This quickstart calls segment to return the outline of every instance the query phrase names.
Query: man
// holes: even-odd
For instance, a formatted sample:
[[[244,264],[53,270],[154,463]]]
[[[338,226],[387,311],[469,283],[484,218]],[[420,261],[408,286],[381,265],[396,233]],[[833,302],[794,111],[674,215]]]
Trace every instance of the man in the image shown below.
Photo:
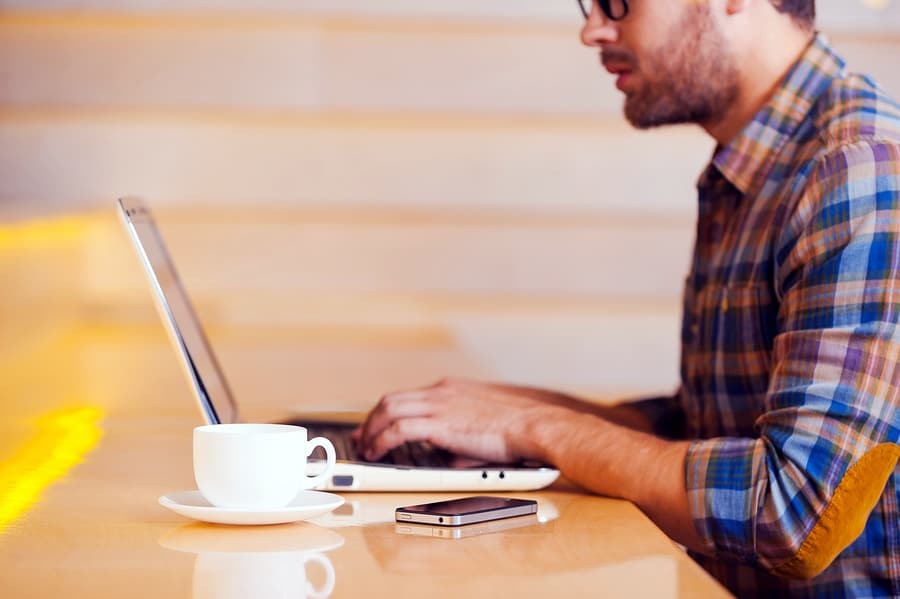
[[[697,241],[684,301],[681,384],[676,396],[605,408],[549,391],[455,380],[386,395],[355,434],[370,459],[408,440],[425,440],[473,459],[500,462],[534,459],[556,465],[567,477],[594,492],[631,500],[731,590],[743,596],[900,596],[900,388],[900,108],[867,78],[847,73],[840,58],[814,30],[814,0],[614,0],[582,4],[586,22],[580,38],[597,50],[625,97],[625,117],[639,129],[684,122],[700,124],[718,143],[712,161],[700,179]]]

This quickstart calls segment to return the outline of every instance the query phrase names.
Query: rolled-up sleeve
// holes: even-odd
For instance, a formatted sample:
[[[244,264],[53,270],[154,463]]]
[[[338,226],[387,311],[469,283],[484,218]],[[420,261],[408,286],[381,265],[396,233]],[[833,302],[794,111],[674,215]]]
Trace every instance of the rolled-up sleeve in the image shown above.
[[[685,439],[685,412],[682,404],[680,390],[673,395],[644,398],[627,402],[627,406],[641,413],[650,425],[652,431],[655,435],[670,439]]]
[[[822,156],[811,168],[803,193],[788,217],[774,251],[775,293],[779,300],[769,385],[754,438],[716,438],[691,443],[685,465],[686,488],[694,523],[710,554],[753,564],[783,576],[807,578],[819,573],[860,534],[900,456],[900,327],[900,145],[870,141],[841,147]]]

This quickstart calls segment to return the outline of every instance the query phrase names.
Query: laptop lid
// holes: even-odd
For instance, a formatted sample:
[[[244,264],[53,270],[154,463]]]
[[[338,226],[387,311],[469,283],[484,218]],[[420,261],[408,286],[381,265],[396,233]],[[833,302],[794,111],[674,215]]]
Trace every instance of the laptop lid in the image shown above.
[[[119,214],[137,250],[151,284],[156,306],[179,356],[183,367],[207,423],[213,424],[237,422],[239,417],[237,405],[209,342],[204,333],[148,208],[141,199],[132,197],[118,199]]]

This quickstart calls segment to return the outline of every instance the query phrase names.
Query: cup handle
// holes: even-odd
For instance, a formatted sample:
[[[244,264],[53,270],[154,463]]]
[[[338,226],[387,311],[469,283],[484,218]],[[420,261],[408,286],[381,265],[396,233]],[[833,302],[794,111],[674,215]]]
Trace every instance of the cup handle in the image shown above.
[[[336,462],[336,453],[333,444],[327,438],[321,437],[316,437],[308,441],[307,446],[307,457],[309,457],[316,447],[320,447],[326,452],[326,467],[322,472],[314,477],[308,477],[305,486],[306,489],[311,489],[324,482],[327,477],[332,473]]]
[[[321,589],[317,591],[313,588],[311,583],[307,582],[307,594],[314,599],[322,599],[330,596],[334,589],[335,581],[335,573],[331,562],[327,556],[319,553],[315,553],[306,556],[304,560],[304,570],[308,562],[316,562],[320,564],[325,571],[326,575],[326,580]]]

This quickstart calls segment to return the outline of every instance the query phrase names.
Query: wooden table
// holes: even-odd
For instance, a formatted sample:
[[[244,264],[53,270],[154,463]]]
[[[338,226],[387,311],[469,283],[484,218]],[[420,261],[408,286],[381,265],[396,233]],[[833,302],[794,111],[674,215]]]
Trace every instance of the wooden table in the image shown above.
[[[457,539],[412,534],[392,521],[394,507],[448,497],[454,494],[346,494],[346,504],[333,513],[305,523],[260,527],[226,527],[193,523],[158,506],[159,495],[194,488],[190,464],[192,427],[200,420],[172,353],[158,327],[125,327],[83,322],[24,348],[19,340],[6,339],[6,354],[0,370],[0,396],[5,417],[0,427],[0,593],[5,597],[507,597],[712,597],[728,595],[630,503],[589,495],[563,482],[543,492],[514,494],[538,499],[540,520],[528,526]],[[225,345],[225,365],[237,365],[239,387],[267,393],[286,384],[241,369]],[[336,373],[323,371],[318,378],[307,376],[296,388],[318,397],[334,388]],[[249,350],[237,336],[230,341],[246,355]]]

